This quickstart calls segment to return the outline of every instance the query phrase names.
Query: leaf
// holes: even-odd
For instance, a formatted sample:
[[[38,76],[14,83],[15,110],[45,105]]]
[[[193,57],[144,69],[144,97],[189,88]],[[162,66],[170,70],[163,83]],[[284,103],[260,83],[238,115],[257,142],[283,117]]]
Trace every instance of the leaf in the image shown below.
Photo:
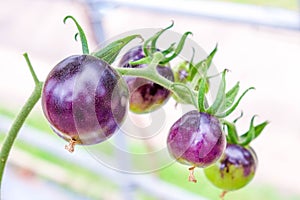
[[[210,66],[212,62],[212,60],[214,56],[217,51],[217,46],[219,45],[216,45],[212,52],[206,57],[207,58],[203,60],[196,64],[191,67],[190,72],[190,81],[192,81],[197,73],[199,73],[203,75],[204,73],[205,75]]]
[[[238,116],[235,120],[234,118],[233,123],[235,123],[240,119],[243,117],[243,111],[241,111],[240,116]]]
[[[237,82],[235,86],[234,86],[226,93],[225,97],[225,101],[223,101],[223,103],[220,107],[218,111],[218,113],[221,113],[225,111],[232,106],[239,91],[239,82]]]
[[[143,49],[145,56],[146,57],[152,55],[156,50],[156,43],[158,38],[167,30],[173,27],[174,23],[174,21],[171,22],[173,23],[169,26],[157,32],[156,34],[149,38],[144,42]],[[148,47],[149,48],[148,44],[150,43],[151,41],[151,47],[150,51],[149,51]]]
[[[233,144],[237,144],[239,140],[239,139],[236,128],[234,123],[231,123],[225,120],[224,119],[222,123],[227,127],[227,138],[229,143]]]
[[[202,78],[199,85],[198,96],[198,109],[200,112],[204,112],[206,111],[205,104],[205,97],[206,83],[206,81],[207,83],[206,78]]]
[[[211,106],[207,109],[207,112],[210,114],[215,115],[219,108],[222,104],[224,100],[225,96],[226,82],[225,77],[227,70],[225,69],[222,74],[222,77],[221,82],[219,86],[218,92],[215,100]]]
[[[182,50],[185,43],[185,41],[188,36],[188,35],[192,34],[191,32],[187,32],[185,33],[184,33],[182,37],[179,42],[179,43],[176,48],[174,52],[170,57],[166,57],[161,63],[161,64],[165,64],[169,62],[173,59],[178,56],[181,51]]]
[[[229,108],[233,103],[239,91],[239,82],[237,82],[235,86],[230,89],[226,94],[226,101],[225,108]]]
[[[101,59],[105,61],[109,64],[112,64],[115,60],[118,55],[122,49],[124,47],[131,41],[134,39],[139,38],[143,39],[142,38],[140,35],[131,35],[115,41],[107,45],[107,46],[96,52],[93,52],[92,55]]]
[[[257,115],[253,116],[251,120],[250,125],[249,131],[248,131],[243,139],[244,140],[240,140],[239,144],[243,146],[245,146],[249,144],[255,137],[255,128],[253,124],[254,122],[254,120],[256,116]]]
[[[173,27],[174,23],[174,21],[171,22],[173,23],[169,26],[156,33],[151,39],[150,42],[151,40],[151,54],[155,53],[157,51],[156,44],[159,37],[167,30]]]
[[[256,89],[253,87],[251,87],[246,90],[244,92],[239,98],[233,106],[226,111],[222,113],[218,113],[217,112],[216,117],[223,118],[231,114],[236,108],[239,104],[240,102],[247,92],[253,89]]]
[[[264,129],[269,123],[269,121],[266,121],[254,127],[255,131],[255,134],[253,139],[257,138],[262,132]],[[243,138],[241,139],[245,139],[247,137],[248,133],[247,131],[246,133],[245,133],[239,137]]]
[[[163,55],[167,55],[176,49],[175,48],[176,43],[172,43],[169,48],[163,51],[162,50]]]
[[[192,71],[191,70],[194,66],[193,67],[193,62],[195,54],[195,50],[192,46],[192,54],[191,58],[189,62],[189,66],[188,71]]]
[[[212,60],[216,52],[217,52],[218,44],[216,44],[215,48],[213,50],[206,59],[206,62],[209,70],[209,68],[212,62]]]
[[[78,34],[79,34],[81,41],[82,46],[82,50],[83,54],[89,54],[88,42],[87,41],[86,36],[82,28],[77,21],[73,16],[67,15],[69,16],[66,16],[63,20],[63,21],[65,24],[67,20],[70,19],[74,22],[78,30],[78,33],[75,34],[75,39],[77,42],[77,38]]]

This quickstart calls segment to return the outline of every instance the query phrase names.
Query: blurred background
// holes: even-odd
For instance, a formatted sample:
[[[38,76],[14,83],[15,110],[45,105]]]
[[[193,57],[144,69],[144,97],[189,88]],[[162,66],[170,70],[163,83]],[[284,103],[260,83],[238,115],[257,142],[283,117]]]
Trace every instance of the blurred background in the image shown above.
[[[74,40],[75,27],[73,23],[63,24],[62,20],[67,15],[74,15],[86,32],[91,50],[96,49],[98,44],[123,32],[144,28],[160,28],[168,26],[171,20],[176,21],[172,30],[181,33],[188,31],[194,32],[192,37],[208,54],[218,42],[218,51],[213,61],[215,66],[220,70],[227,68],[232,71],[228,75],[228,86],[240,80],[242,88],[255,86],[256,90],[246,97],[239,107],[245,114],[244,119],[239,122],[239,130],[246,132],[251,116],[258,113],[257,123],[267,119],[271,122],[261,136],[251,144],[258,154],[259,164],[256,176],[249,185],[240,191],[229,193],[226,199],[300,200],[300,125],[299,121],[300,105],[299,81],[300,65],[300,0],[222,0],[218,1],[198,0],[154,0],[150,1],[118,0],[107,1],[99,0],[76,1],[60,0],[14,0],[0,2],[0,138],[2,142],[13,119],[30,94],[34,86],[22,54],[27,51],[40,80],[44,80],[51,69],[61,60],[70,55],[81,53],[80,43]],[[138,175],[120,173],[100,164],[83,147],[78,147],[73,155],[64,150],[65,143],[52,132],[42,114],[39,103],[31,114],[20,134],[10,157],[3,182],[3,200],[28,199],[32,200],[49,199],[103,199],[112,200],[143,199],[147,200],[174,199],[218,199],[221,191],[210,185],[203,175],[201,170],[197,170],[198,185],[187,182],[188,171],[186,166],[175,163],[155,172]],[[98,147],[106,156],[113,160],[122,159],[105,143]],[[133,151],[140,152],[145,150],[143,145],[130,141],[125,144],[120,144]],[[133,165],[138,162],[126,160]],[[112,138],[117,144],[119,138]],[[172,101],[165,107],[170,108]]]

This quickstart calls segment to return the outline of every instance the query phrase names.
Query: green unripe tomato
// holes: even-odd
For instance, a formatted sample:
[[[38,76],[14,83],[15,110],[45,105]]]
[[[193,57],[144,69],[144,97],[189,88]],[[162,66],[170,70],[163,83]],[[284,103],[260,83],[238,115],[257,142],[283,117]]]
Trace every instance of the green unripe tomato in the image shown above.
[[[233,144],[228,144],[223,155],[220,160],[213,165],[209,167],[204,169],[204,173],[210,182],[217,187],[226,191],[237,190],[247,185],[254,177],[257,166],[257,157],[254,151],[251,147],[243,147],[239,145]]]

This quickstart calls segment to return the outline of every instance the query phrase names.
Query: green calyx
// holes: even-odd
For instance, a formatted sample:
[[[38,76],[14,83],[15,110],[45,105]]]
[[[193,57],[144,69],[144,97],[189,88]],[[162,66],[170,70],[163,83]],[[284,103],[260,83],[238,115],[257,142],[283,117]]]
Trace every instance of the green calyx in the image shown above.
[[[192,90],[186,85],[182,83],[179,83],[173,82],[167,79],[159,74],[156,69],[157,65],[165,58],[162,52],[155,52],[151,58],[152,59],[146,58],[137,61],[140,63],[144,62],[148,65],[147,66],[143,68],[115,68],[116,72],[117,71],[124,76],[134,76],[148,79],[158,84],[171,91],[180,101],[185,103],[195,105],[193,106],[197,107],[196,99],[197,95],[196,91]]]
[[[207,76],[206,75],[206,74],[210,67],[212,63],[212,60],[217,51],[217,49],[218,45],[216,45],[212,52],[203,60],[198,63],[197,62],[194,66],[191,61],[189,67],[189,79],[191,83],[192,81],[192,87],[198,86],[197,85],[200,81],[203,75]]]
[[[190,32],[185,32],[178,43],[179,44],[173,43],[167,49],[160,51],[157,47],[157,42],[161,35],[174,26],[173,20],[171,25],[159,31],[144,42],[143,49],[145,57],[139,60],[130,62],[131,65],[147,64],[149,66],[142,70],[136,69],[124,69],[114,68],[123,75],[130,76],[136,76],[143,77],[156,83],[172,91],[175,99],[182,103],[192,104],[201,112],[205,112],[220,118],[223,118],[231,114],[239,104],[241,100],[248,91],[255,88],[249,87],[235,102],[239,89],[239,83],[238,83],[226,93],[226,82],[225,77],[227,70],[223,70],[221,80],[216,98],[213,103],[209,106],[206,99],[206,94],[209,90],[209,77],[207,77],[207,72],[212,64],[212,60],[217,51],[218,44],[216,45],[212,52],[203,60],[195,64],[193,62],[195,52],[193,48],[193,55],[184,70],[187,70],[187,75],[184,80],[176,80],[172,82],[166,79],[156,72],[156,65],[167,65],[172,60],[177,57],[183,48],[188,35],[193,34]],[[110,64],[113,63],[124,46],[134,39],[139,38],[143,38],[139,35],[131,35],[112,42],[98,51],[92,53],[90,54],[101,59]],[[67,19],[72,19],[77,27],[78,32],[75,36],[75,39],[79,35],[81,40],[83,53],[88,55],[89,51],[87,41],[84,31],[74,17],[70,16],[65,16],[64,21],[65,23]],[[160,61],[156,63],[158,59]]]
[[[210,66],[211,66],[212,60],[217,50],[217,45],[212,52],[203,60],[198,63],[194,64],[193,60],[194,60],[195,51],[193,47],[193,53],[190,60],[189,61],[185,61],[181,63],[173,68],[175,80],[175,82],[180,83],[182,83],[188,86],[189,86],[190,90],[195,92],[195,102],[196,100],[195,107],[201,112],[206,112],[207,108],[207,101],[205,95],[208,92],[209,88],[209,78],[211,78],[212,77],[207,77],[207,72]],[[175,100],[178,100],[175,95]]]
[[[225,77],[228,70],[224,69],[222,73],[222,77],[221,80],[216,97],[212,104],[209,106],[204,104],[206,100],[205,95],[207,92],[207,88],[209,88],[208,81],[206,75],[206,71],[204,77],[200,78],[200,82],[198,86],[198,105],[199,111],[208,113],[215,116],[219,118],[223,118],[231,114],[236,108],[239,104],[242,99],[248,91],[249,91],[255,88],[251,87],[247,89],[247,90],[243,92],[241,96],[236,100],[237,95],[239,90],[239,82],[234,86],[227,92],[226,91],[226,79]]]
[[[172,43],[170,47],[160,52],[157,51],[156,43],[159,37],[167,30],[174,26],[173,21],[172,24],[166,28],[161,30],[144,42],[143,49],[146,56],[142,59],[129,63],[133,65],[142,64],[148,64],[148,67],[142,69],[132,68],[115,68],[120,74],[128,76],[136,76],[145,78],[154,82],[168,89],[174,93],[182,102],[195,105],[197,108],[196,97],[196,92],[190,89],[187,85],[179,83],[175,83],[161,76],[156,70],[156,66],[160,64],[166,64],[177,56],[182,50],[187,37],[191,32],[185,32],[176,47],[176,43]],[[105,61],[109,64],[113,63],[124,46],[125,47],[131,40],[138,38],[144,39],[139,35],[131,35],[126,37],[122,38],[111,43],[106,46],[98,51],[92,53],[90,54],[94,56]],[[89,51],[86,37],[84,31],[74,17],[70,16],[66,16],[64,19],[64,23],[68,19],[72,19],[77,27],[78,31],[75,35],[76,41],[79,34],[81,41],[83,54],[89,54]]]
[[[82,50],[83,54],[89,54],[89,50],[87,41],[86,36],[82,28],[74,17],[69,15],[64,18],[63,22],[66,23],[66,20],[71,19],[75,24],[78,30],[78,33],[75,34],[75,39],[77,42],[77,38],[78,34],[79,34],[81,41],[82,46]]]
[[[156,69],[158,65],[166,65],[180,54],[183,48],[188,35],[193,34],[190,32],[185,32],[178,43],[173,43],[166,49],[161,51],[156,47],[158,39],[164,32],[173,27],[174,21],[172,24],[166,28],[161,30],[144,42],[143,46],[143,50],[146,56],[142,59],[131,63],[132,64],[147,64],[146,68],[115,68],[121,75],[128,76],[134,76],[144,78],[154,82],[169,90],[178,98],[178,102],[194,105],[200,112],[205,112],[220,118],[224,118],[233,112],[247,92],[255,88],[252,87],[248,88],[237,99],[240,86],[238,81],[230,90],[226,92],[226,77],[227,70],[223,71],[216,98],[213,103],[209,106],[206,99],[206,95],[209,90],[209,79],[212,78],[207,76],[207,72],[212,62],[212,60],[217,50],[217,45],[207,58],[195,64],[193,63],[194,53],[194,48],[192,57],[189,62],[184,62],[179,70],[186,70],[187,74],[183,79],[177,79],[173,82],[160,75]],[[25,52],[24,57],[27,63],[33,79],[35,83],[35,87],[31,95],[17,116],[9,130],[3,143],[0,150],[0,192],[3,174],[10,152],[18,133],[30,112],[41,97],[43,86],[43,82],[40,81],[35,73],[27,54]],[[248,131],[242,135],[238,135],[236,128],[236,121],[241,118],[242,115],[232,122],[221,119],[220,120],[227,132],[227,141],[230,143],[246,146],[259,136],[269,122],[267,121],[254,126],[254,120],[256,116],[253,116],[250,122],[250,126]],[[139,35],[131,35],[112,42],[98,51],[91,53],[94,56],[105,61],[109,64],[113,63],[122,49],[126,45],[134,39],[139,38],[143,38]],[[79,35],[83,54],[90,54],[87,39],[85,34],[82,28],[73,16],[66,16],[63,20],[65,24],[68,19],[73,20],[79,32],[75,34],[75,41]]]
[[[172,24],[165,28],[159,31],[145,41],[143,45],[143,51],[145,55],[146,60],[145,60],[141,63],[141,61],[139,62],[132,62],[129,64],[135,65],[139,64],[148,64],[149,62],[150,61],[146,59],[149,57],[151,58],[155,52],[160,51],[157,47],[157,42],[161,35],[165,32],[170,29],[174,26],[174,22],[172,20]],[[192,32],[185,32],[182,36],[176,47],[176,43],[172,43],[168,48],[162,51],[163,56],[165,57],[160,61],[159,65],[164,65],[168,63],[179,55],[183,48],[188,35],[192,34]]]
[[[135,34],[137,35],[132,35],[122,38],[111,43],[106,46],[98,51],[91,53],[91,55],[92,55],[101,59],[105,61],[109,64],[112,64],[115,60],[120,52],[128,43],[134,39],[139,38],[143,41],[143,39],[141,35]],[[90,54],[89,52],[88,44],[85,33],[80,25],[77,21],[73,16],[66,16],[63,21],[65,24],[68,19],[71,19],[75,24],[79,32],[75,34],[75,40],[77,41],[78,34],[80,37],[82,48],[83,55],[84,54]]]
[[[248,91],[254,89],[253,87],[248,88],[247,90],[243,92],[241,96],[236,100],[239,90],[239,82],[234,86],[226,93],[226,81],[225,77],[228,70],[223,70],[221,80],[216,97],[212,104],[209,106],[205,95],[209,92],[209,79],[215,76],[208,77],[207,73],[212,63],[213,58],[217,51],[218,46],[217,44],[210,54],[203,60],[195,64],[193,62],[194,52],[190,61],[186,61],[176,68],[174,74],[178,76],[178,73],[185,69],[187,75],[184,80],[176,80],[179,82],[184,83],[189,86],[192,90],[197,92],[197,101],[196,106],[200,112],[205,112],[215,116],[219,118],[224,118],[231,114],[236,108],[239,104],[242,99]]]
[[[180,40],[177,46],[173,52],[170,52],[171,53],[172,53],[171,56],[166,57],[164,60],[161,61],[161,64],[165,64],[169,62],[178,56],[180,52],[182,51],[183,47],[187,37],[188,37],[188,35],[192,34],[192,32],[187,32],[183,34],[182,38]],[[167,52],[168,54],[166,54],[165,56],[169,54],[169,52]],[[171,46],[172,47],[172,46]]]
[[[150,55],[154,55],[152,54],[155,53],[157,48],[156,49],[156,44],[158,39],[164,32],[173,27],[174,23],[174,21],[171,22],[173,23],[169,26],[156,33],[155,35],[146,40],[143,46],[143,50],[145,54],[146,57]],[[149,47],[149,43],[151,43],[150,50]],[[175,44],[171,45],[171,46],[175,46],[173,45]]]
[[[227,131],[227,139],[228,143],[241,145],[242,146],[246,146],[248,145],[261,134],[264,129],[268,124],[269,123],[268,121],[264,121],[264,122],[259,124],[255,126],[254,124],[254,120],[256,116],[255,114],[251,119],[250,124],[249,130],[245,133],[241,135],[238,135],[235,123],[236,123],[237,119],[232,122],[234,123],[229,122],[225,120],[222,120],[223,125],[226,127]],[[240,118],[239,116],[238,120]]]
[[[130,42],[134,39],[139,38],[143,41],[143,39],[141,35],[132,35],[125,37],[115,41],[109,44],[103,48],[98,51],[92,53],[90,54],[101,59],[105,61],[109,64],[112,64],[115,60],[119,54],[122,49]]]

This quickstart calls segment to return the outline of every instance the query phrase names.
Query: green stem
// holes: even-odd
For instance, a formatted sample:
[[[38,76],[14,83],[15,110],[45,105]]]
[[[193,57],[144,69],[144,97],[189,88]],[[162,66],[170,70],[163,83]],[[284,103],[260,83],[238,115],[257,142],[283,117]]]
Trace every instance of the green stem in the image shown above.
[[[162,76],[157,72],[156,68],[160,61],[164,59],[164,56],[159,52],[155,52],[153,56],[149,65],[146,66],[148,67],[142,68],[115,68],[119,73],[125,76],[135,76],[148,79],[172,91],[172,87],[173,82],[167,79]]]
[[[35,84],[36,85],[38,85],[40,83],[39,79],[38,79],[36,74],[34,70],[30,61],[27,53],[24,53],[23,55],[25,59],[30,71]]]
[[[1,186],[3,175],[3,174],[6,164],[10,151],[17,136],[20,129],[24,123],[24,122],[36,103],[40,98],[43,85],[43,83],[39,81],[34,71],[30,62],[27,54],[25,53],[24,55],[32,76],[35,82],[35,88],[31,95],[17,116],[12,125],[1,147],[0,156],[0,195],[1,193]]]
[[[161,52],[155,52],[151,61],[145,68],[115,68],[119,73],[125,76],[135,76],[147,79],[156,83],[169,90],[175,94],[179,97],[183,97],[184,102],[190,104],[194,105],[197,109],[198,105],[196,104],[197,94],[194,90],[189,91],[188,92],[186,86],[185,88],[183,84],[183,87],[178,87],[179,83],[175,83],[167,79],[159,74],[156,69],[157,65],[165,58]]]
[[[33,92],[20,112],[16,118],[9,131],[2,146],[0,154],[0,187],[1,189],[1,185],[3,173],[6,163],[8,157],[11,149],[19,131],[28,115],[41,96],[42,84],[41,82],[40,84],[36,85],[36,86]]]

